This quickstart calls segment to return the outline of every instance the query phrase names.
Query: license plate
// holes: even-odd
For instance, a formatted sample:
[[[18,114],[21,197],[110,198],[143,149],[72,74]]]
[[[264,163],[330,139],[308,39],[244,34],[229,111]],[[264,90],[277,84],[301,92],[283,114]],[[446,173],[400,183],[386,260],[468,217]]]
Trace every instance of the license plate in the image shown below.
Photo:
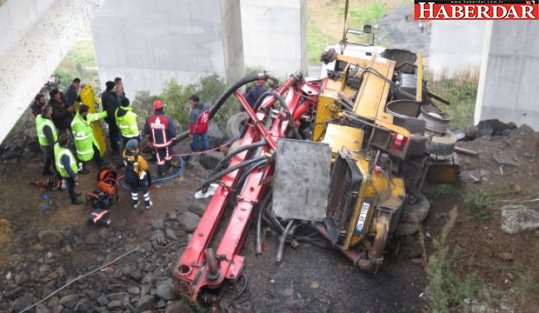
[[[355,232],[358,234],[362,234],[364,230],[364,226],[366,219],[367,218],[370,205],[370,203],[368,202],[364,202],[362,205],[361,211],[355,228]]]

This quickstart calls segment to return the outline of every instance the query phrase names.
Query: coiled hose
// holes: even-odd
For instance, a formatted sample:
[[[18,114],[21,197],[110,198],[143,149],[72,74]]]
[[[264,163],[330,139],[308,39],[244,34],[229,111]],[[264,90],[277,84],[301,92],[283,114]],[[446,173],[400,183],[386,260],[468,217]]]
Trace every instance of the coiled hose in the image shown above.
[[[259,108],[264,99],[265,98],[269,96],[274,96],[278,101],[287,116],[288,121],[289,119],[290,127],[291,127],[295,138],[298,139],[303,139],[300,135],[298,130],[293,119],[293,117],[289,108],[284,98],[279,93],[274,90],[268,90],[261,95],[256,102],[253,108],[254,111],[256,112]]]

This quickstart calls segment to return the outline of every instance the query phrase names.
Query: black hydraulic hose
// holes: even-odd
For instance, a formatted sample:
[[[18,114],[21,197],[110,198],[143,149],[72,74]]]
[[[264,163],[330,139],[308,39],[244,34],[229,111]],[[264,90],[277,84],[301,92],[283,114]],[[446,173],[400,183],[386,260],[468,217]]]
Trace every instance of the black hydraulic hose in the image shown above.
[[[232,195],[229,199],[229,205],[231,206],[235,206],[235,199],[238,192],[243,188],[243,184],[244,184],[249,174],[254,170],[261,166],[265,165],[271,159],[265,159],[261,161],[252,165],[244,171],[243,172],[237,182],[233,191],[232,190]]]
[[[270,212],[265,211],[265,213],[267,213],[270,220],[277,228],[278,232],[282,234],[285,230],[285,228],[274,215]]]
[[[242,146],[227,155],[221,160],[219,161],[213,170],[208,176],[208,177],[212,176],[218,172],[223,166],[223,165],[236,155],[246,150],[248,150],[262,146],[267,143],[264,141],[266,140],[262,140],[251,144]]]
[[[264,215],[264,210],[265,208],[268,204],[271,199],[272,195],[272,190],[270,189],[266,194],[263,199],[259,207],[258,217],[257,219],[256,240],[255,244],[256,250],[256,254],[262,254],[261,235],[262,218]]]
[[[284,248],[287,236],[294,223],[294,221],[293,219],[289,221],[284,231],[279,239],[279,244],[278,251],[276,257],[276,262],[281,262],[283,257]]]
[[[205,180],[203,184],[199,190],[204,190],[212,183],[219,179],[223,176],[229,173],[239,169],[243,167],[248,166],[252,164],[257,163],[268,158],[265,156],[264,156],[257,158],[248,160],[225,169]]]
[[[217,100],[210,110],[209,117],[210,121],[213,117],[221,107],[236,90],[249,83],[253,82],[257,80],[271,80],[278,84],[278,80],[274,77],[270,75],[266,72],[261,72],[263,73],[252,74],[245,77],[241,79],[229,87]],[[190,136],[188,131],[184,131],[174,138],[174,142],[176,143],[185,139]]]
[[[274,90],[268,90],[261,95],[255,104],[253,109],[256,111],[261,104],[263,99],[264,98],[268,96],[274,96],[278,101],[285,112],[288,118],[291,127],[296,138],[297,139],[303,139],[300,135],[298,130],[293,119],[293,117],[289,108],[284,98],[279,93]]]

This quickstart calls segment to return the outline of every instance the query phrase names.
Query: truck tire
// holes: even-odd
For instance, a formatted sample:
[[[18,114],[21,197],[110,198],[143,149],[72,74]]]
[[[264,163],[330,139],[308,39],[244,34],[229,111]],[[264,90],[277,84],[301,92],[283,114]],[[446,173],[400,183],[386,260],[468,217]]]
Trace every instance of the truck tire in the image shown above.
[[[396,236],[400,237],[405,236],[413,235],[419,231],[419,224],[417,223],[405,222],[407,223],[403,223],[399,224],[396,230]]]
[[[432,136],[431,140],[426,144],[426,151],[431,154],[444,156],[452,154],[454,150],[457,140],[456,135],[450,131],[446,131],[443,135],[436,135]]]
[[[401,221],[403,222],[416,223],[420,223],[424,221],[428,214],[430,210],[430,204],[428,200],[424,195],[420,194],[414,198],[415,200],[413,203],[407,200],[404,204],[402,217]]]

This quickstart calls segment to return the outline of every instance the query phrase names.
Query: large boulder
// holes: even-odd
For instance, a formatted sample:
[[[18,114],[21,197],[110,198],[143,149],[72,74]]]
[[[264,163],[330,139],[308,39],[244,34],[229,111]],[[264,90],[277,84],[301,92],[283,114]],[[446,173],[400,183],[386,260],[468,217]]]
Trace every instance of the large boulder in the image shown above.
[[[245,121],[249,119],[249,118],[246,112],[240,112],[231,116],[227,122],[226,129],[227,137],[230,139],[239,137],[241,133],[241,126]]]
[[[502,225],[501,226],[502,230],[510,234],[514,234],[522,231],[531,230],[539,228],[539,212],[535,210],[529,208],[523,205],[508,205],[501,208]]]
[[[180,222],[181,227],[183,227],[185,231],[190,232],[194,231],[196,228],[200,220],[200,217],[194,213],[187,211],[181,214],[178,218],[179,224]]]

